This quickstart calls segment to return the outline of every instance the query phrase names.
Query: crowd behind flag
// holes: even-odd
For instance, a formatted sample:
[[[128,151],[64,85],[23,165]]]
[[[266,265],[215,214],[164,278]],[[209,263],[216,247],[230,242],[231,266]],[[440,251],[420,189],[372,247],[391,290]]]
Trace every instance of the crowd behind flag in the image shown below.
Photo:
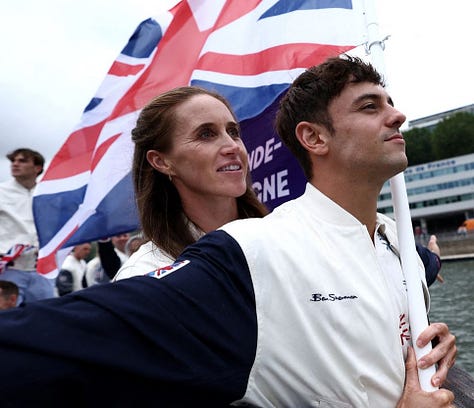
[[[273,118],[279,99],[297,75],[310,66],[323,62],[327,57],[341,54],[365,42],[365,28],[361,0],[294,0],[290,1],[260,0],[235,1],[229,0],[189,0],[180,2],[166,13],[142,22],[112,65],[99,89],[85,109],[79,123],[53,158],[35,192],[33,207],[40,245],[37,271],[53,278],[62,260],[74,245],[139,228],[130,171],[133,151],[130,135],[141,108],[155,96],[174,87],[191,84],[214,90],[225,96],[231,103],[241,124],[243,137],[249,154],[254,186],[261,200],[272,208],[303,193],[305,181],[300,168],[273,131]]]

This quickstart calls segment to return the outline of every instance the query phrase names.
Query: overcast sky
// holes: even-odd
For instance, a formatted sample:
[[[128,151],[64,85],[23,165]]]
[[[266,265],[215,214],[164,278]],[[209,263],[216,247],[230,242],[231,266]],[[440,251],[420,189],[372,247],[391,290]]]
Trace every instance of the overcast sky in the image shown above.
[[[138,24],[145,19],[169,8],[176,0],[18,0],[0,2],[0,35],[2,47],[2,59],[0,65],[0,182],[10,177],[9,164],[4,155],[17,147],[29,147],[41,152],[49,162],[78,122],[84,108],[95,93],[113,61],[126,43]],[[384,54],[389,90],[398,108],[411,120],[474,103],[474,55],[472,51],[474,3],[470,0],[376,0],[380,34],[390,34]]]

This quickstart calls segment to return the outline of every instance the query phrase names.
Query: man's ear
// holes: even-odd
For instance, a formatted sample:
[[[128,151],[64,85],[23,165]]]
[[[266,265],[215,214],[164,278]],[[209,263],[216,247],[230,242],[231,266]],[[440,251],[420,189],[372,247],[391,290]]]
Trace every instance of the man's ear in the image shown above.
[[[164,174],[170,176],[175,174],[172,173],[172,169],[168,161],[160,151],[154,150],[149,150],[146,154],[147,160],[152,167],[158,171]]]
[[[295,131],[296,136],[300,144],[309,152],[316,155],[323,155],[327,154],[328,150],[328,141],[329,133],[326,128],[320,125],[305,121],[303,121],[297,124]]]

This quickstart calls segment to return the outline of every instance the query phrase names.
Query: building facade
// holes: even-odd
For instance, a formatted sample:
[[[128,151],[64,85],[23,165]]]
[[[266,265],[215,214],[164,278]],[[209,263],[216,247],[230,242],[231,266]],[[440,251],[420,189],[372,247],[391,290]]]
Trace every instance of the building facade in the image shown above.
[[[426,233],[455,232],[460,224],[467,218],[474,218],[474,153],[452,158],[409,167],[405,170],[404,175],[411,216],[414,227],[419,226]],[[390,185],[386,182],[379,197],[378,206],[379,211],[393,218],[394,214]]]

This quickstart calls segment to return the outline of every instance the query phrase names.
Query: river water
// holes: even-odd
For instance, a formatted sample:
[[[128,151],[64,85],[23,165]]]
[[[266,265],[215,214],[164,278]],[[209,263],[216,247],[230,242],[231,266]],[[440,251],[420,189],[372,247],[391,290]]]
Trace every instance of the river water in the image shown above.
[[[430,320],[432,322],[441,321],[447,323],[451,331],[456,337],[456,342],[458,349],[458,354],[456,360],[456,365],[474,376],[474,260],[472,261],[464,261],[444,262],[440,272],[446,282],[442,283],[437,281],[430,286],[431,301]]]

